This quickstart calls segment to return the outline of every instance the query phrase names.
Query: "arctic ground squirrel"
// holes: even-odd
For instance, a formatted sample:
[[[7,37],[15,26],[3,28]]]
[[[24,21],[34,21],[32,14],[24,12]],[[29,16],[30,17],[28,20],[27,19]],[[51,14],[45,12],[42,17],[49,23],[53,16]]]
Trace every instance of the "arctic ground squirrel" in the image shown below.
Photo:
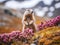
[[[35,23],[35,19],[34,15],[35,15],[32,9],[26,9],[26,10],[23,16],[22,22],[23,26],[23,30],[22,31],[24,31],[24,29],[28,28],[33,29],[33,32],[36,32],[37,28]]]

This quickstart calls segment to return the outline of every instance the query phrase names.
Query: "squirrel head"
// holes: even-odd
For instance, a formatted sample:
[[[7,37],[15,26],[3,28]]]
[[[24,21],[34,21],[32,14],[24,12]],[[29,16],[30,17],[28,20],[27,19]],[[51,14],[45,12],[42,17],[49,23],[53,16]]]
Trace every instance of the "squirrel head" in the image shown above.
[[[28,14],[32,15],[33,11],[32,9],[26,9],[25,13],[23,14],[28,15]]]
[[[34,18],[32,17],[34,12],[33,11],[32,9],[26,9],[25,14],[24,12],[25,18],[25,20],[29,19],[32,20]]]

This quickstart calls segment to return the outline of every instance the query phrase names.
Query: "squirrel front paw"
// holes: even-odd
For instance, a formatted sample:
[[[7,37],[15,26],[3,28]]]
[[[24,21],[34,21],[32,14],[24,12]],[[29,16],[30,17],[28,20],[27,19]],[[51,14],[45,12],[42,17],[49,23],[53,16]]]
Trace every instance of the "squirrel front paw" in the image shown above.
[[[29,25],[27,24],[29,23],[25,22],[24,21],[25,25]]]
[[[33,22],[34,21],[30,21],[29,24],[32,24]]]

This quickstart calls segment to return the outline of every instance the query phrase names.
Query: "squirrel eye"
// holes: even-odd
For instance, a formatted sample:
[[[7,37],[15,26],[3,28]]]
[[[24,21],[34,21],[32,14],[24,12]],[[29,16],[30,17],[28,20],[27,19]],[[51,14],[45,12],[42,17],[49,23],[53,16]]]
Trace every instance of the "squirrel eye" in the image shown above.
[[[34,11],[30,12],[33,13],[33,12]]]

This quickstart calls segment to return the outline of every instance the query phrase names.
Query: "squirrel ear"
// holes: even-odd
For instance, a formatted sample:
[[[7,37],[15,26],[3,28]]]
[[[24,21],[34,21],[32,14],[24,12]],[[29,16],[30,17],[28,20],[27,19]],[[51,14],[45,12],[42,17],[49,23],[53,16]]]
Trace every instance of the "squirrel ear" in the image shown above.
[[[34,12],[32,11],[34,10],[30,9],[31,14]]]
[[[29,11],[29,9],[26,9],[26,11]]]

